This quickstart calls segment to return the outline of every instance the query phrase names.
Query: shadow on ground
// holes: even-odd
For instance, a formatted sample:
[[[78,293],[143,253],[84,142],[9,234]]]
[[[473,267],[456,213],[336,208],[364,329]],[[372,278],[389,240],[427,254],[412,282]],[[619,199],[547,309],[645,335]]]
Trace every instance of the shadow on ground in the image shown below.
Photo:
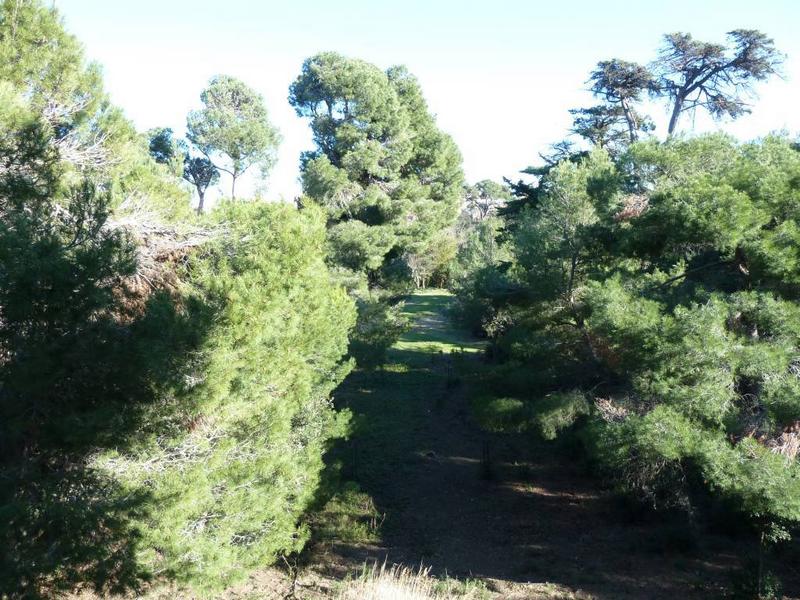
[[[669,539],[669,525],[655,521],[631,522],[618,502],[561,449],[526,435],[490,434],[480,429],[470,416],[462,377],[480,366],[480,343],[452,326],[446,315],[451,296],[441,292],[429,292],[409,297],[404,310],[416,320],[414,325],[389,352],[388,364],[379,372],[356,371],[337,391],[336,404],[353,412],[356,425],[353,437],[336,445],[328,459],[344,480],[355,482],[363,493],[360,503],[374,503],[360,517],[367,538],[344,541],[333,536],[318,544],[318,567],[337,577],[357,569],[366,562],[386,560],[411,566],[430,565],[437,574],[491,580],[490,588],[503,595],[528,583],[554,582],[573,591],[573,598],[718,598],[729,583],[730,573],[741,561],[738,545],[726,537],[704,536],[701,548],[684,553],[664,549],[661,538]]]

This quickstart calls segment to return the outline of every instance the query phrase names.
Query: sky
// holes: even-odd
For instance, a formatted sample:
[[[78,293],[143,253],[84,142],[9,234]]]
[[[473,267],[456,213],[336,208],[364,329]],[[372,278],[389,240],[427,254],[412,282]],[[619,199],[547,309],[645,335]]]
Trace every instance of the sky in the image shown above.
[[[796,0],[709,0],[629,1],[447,0],[340,0],[336,2],[312,0],[138,0],[131,2],[100,0],[51,0],[63,15],[67,29],[83,41],[87,56],[103,65],[107,90],[140,130],[163,125],[183,135],[187,111],[200,107],[199,94],[213,75],[225,73],[240,78],[264,96],[272,121],[283,135],[278,162],[265,186],[266,197],[292,199],[300,193],[298,174],[300,152],[314,147],[307,121],[298,117],[287,101],[289,84],[297,77],[304,59],[327,49],[371,62],[383,68],[402,63],[417,77],[440,127],[454,138],[462,152],[467,180],[519,178],[519,170],[538,162],[538,154],[563,137],[572,122],[567,109],[594,104],[586,86],[587,77],[598,60],[617,58],[646,63],[654,58],[663,34],[684,30],[700,40],[722,42],[726,32],[737,28],[758,29],[774,38],[777,48],[786,55],[782,78],[758,85],[751,115],[718,124],[700,114],[683,117],[682,130],[695,133],[721,129],[745,140],[779,130],[800,134],[800,3]],[[666,128],[666,107],[657,105],[647,107],[662,137]],[[252,178],[236,188],[253,192],[259,184]]]

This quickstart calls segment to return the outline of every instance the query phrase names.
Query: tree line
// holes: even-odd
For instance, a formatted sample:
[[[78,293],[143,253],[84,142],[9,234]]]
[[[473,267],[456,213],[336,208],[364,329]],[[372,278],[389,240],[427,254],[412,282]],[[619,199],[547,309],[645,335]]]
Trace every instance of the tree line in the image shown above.
[[[477,333],[489,338],[491,363],[478,402],[480,413],[494,426],[572,439],[596,471],[638,504],[678,518],[676,527],[688,541],[714,523],[754,538],[753,568],[744,574],[738,588],[745,598],[778,598],[778,582],[766,566],[766,556],[797,531],[800,520],[800,381],[797,361],[800,338],[800,305],[797,202],[800,178],[800,145],[785,134],[773,134],[746,144],[720,133],[691,137],[674,135],[680,115],[702,107],[715,117],[738,117],[749,109],[742,98],[752,83],[775,73],[782,60],[769,39],[758,31],[731,31],[728,47],[702,43],[685,34],[667,35],[656,62],[648,68],[619,60],[601,61],[589,77],[591,88],[604,104],[574,111],[573,140],[557,143],[542,166],[527,169],[534,181],[509,183],[515,197],[478,222],[456,258],[462,269],[453,285],[458,294],[461,319]],[[671,116],[666,140],[660,141],[635,105],[646,91],[669,100]]]

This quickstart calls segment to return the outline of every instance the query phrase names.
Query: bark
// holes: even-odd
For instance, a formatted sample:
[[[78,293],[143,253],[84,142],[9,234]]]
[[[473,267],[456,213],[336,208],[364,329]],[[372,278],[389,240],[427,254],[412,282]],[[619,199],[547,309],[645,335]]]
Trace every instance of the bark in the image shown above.
[[[204,192],[202,191],[198,188],[198,192],[199,200],[197,210],[197,214],[200,215],[202,214],[204,205]]]
[[[669,121],[667,134],[670,136],[674,133],[681,111],[682,111],[683,99],[681,96],[676,97],[674,106],[672,111],[671,116]]]
[[[630,108],[624,100],[622,103],[623,112],[628,126],[629,138],[630,142],[633,143],[637,140],[636,125],[632,112]]]

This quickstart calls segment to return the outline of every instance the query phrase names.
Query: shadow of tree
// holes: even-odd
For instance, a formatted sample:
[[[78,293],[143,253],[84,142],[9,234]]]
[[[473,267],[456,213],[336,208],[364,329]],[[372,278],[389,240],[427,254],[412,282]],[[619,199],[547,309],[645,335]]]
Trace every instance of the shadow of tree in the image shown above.
[[[368,562],[385,560],[415,568],[422,562],[436,573],[468,579],[478,577],[517,586],[548,581],[578,592],[570,597],[610,600],[618,598],[709,598],[725,593],[732,572],[740,565],[744,543],[733,538],[704,532],[698,548],[684,550],[671,548],[682,530],[662,515],[634,522],[612,493],[600,486],[566,448],[539,440],[528,434],[489,433],[479,428],[470,415],[465,384],[448,385],[448,372],[458,356],[465,379],[482,368],[477,356],[457,352],[472,341],[449,324],[446,317],[447,295],[431,293],[406,300],[406,311],[417,317],[414,325],[388,353],[389,362],[379,371],[356,371],[336,390],[336,405],[354,412],[353,432],[348,440],[338,440],[327,455],[327,482],[321,503],[344,485],[355,485],[375,507],[371,512],[350,511],[358,527],[369,528],[378,514],[379,528],[369,531],[376,540],[367,542],[330,538],[323,541],[336,557],[321,566],[334,576],[342,576]],[[492,478],[484,477],[486,461],[491,464]],[[337,505],[337,518],[347,508]]]
[[[147,489],[130,489],[92,465],[92,458],[107,450],[128,450],[147,439],[155,426],[177,410],[185,410],[186,373],[195,349],[199,348],[210,330],[215,308],[194,298],[179,299],[161,291],[152,294],[134,319],[109,318],[83,329],[79,340],[65,352],[53,357],[68,366],[44,400],[47,410],[36,413],[23,405],[28,399],[8,387],[2,391],[2,410],[7,419],[3,427],[0,499],[0,587],[11,597],[51,597],[57,592],[88,586],[102,594],[137,590],[150,575],[137,561],[139,533],[131,522],[144,520],[151,505]]]

